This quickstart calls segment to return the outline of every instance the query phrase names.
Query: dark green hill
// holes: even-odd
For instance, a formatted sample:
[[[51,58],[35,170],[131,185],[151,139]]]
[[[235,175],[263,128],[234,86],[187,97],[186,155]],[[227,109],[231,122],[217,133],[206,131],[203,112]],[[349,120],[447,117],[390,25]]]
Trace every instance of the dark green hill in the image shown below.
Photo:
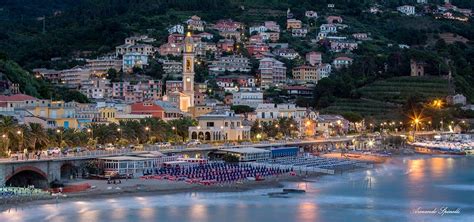
[[[442,98],[454,93],[450,88],[447,80],[443,78],[430,76],[431,77],[398,77],[374,82],[357,90],[361,95],[364,98],[393,103],[401,104],[407,100],[410,97],[414,95],[420,96],[422,99],[427,100],[437,98]]]
[[[403,112],[402,108],[406,101],[415,96],[422,101],[429,101],[433,99],[443,99],[448,95],[454,94],[447,79],[432,76],[420,77],[407,77],[397,77],[376,81],[372,83],[355,90],[361,97],[361,99],[338,99],[322,111],[329,113],[344,113],[351,112],[360,114],[366,117],[373,117],[379,119],[398,119],[403,118]]]

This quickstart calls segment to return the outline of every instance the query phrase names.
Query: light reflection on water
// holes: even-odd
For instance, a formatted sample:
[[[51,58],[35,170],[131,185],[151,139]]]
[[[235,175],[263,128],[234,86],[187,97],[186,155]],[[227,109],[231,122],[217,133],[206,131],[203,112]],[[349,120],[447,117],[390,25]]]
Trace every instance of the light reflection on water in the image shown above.
[[[297,221],[309,221],[307,222],[314,221],[319,221],[318,214],[319,214],[319,210],[317,206],[317,204],[310,202],[302,202],[298,205],[297,210],[298,208],[297,217]]]
[[[472,172],[474,168],[474,157],[411,157],[409,158],[395,158],[388,163],[369,170],[361,170],[344,174],[311,179],[310,182],[286,183],[286,187],[305,189],[307,194],[292,194],[290,198],[270,198],[264,194],[270,192],[281,191],[281,189],[272,189],[256,190],[239,193],[201,193],[197,192],[168,195],[96,199],[88,201],[73,201],[56,204],[47,204],[9,211],[0,213],[0,221],[65,221],[69,222],[82,221],[86,222],[107,221],[266,221],[274,222],[285,221],[426,221],[474,221],[474,209],[471,198],[474,194],[474,176]],[[413,210],[419,208],[444,207],[461,208],[461,215],[432,216],[411,214]]]

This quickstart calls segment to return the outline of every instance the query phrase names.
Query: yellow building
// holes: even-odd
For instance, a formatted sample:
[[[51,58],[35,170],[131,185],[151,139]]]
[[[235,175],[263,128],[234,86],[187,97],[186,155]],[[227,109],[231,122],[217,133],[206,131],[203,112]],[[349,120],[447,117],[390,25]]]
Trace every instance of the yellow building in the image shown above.
[[[37,103],[32,107],[27,110],[35,116],[46,119],[48,127],[53,127],[74,128],[78,128],[78,122],[75,116],[75,102],[71,102],[67,103],[63,101],[53,101],[45,103]]]
[[[288,19],[287,22],[287,29],[300,29],[302,28],[302,24],[301,20],[293,19]]]
[[[117,110],[114,108],[107,107],[99,109],[100,117],[108,122],[117,122],[116,118]]]
[[[313,83],[317,83],[319,79],[319,77],[318,68],[314,66],[302,65],[302,66],[295,67],[292,71],[293,77],[295,81],[309,83],[309,82]]]
[[[196,118],[203,115],[207,114],[213,111],[213,108],[209,106],[194,106],[189,108],[189,112],[192,116],[192,118]]]

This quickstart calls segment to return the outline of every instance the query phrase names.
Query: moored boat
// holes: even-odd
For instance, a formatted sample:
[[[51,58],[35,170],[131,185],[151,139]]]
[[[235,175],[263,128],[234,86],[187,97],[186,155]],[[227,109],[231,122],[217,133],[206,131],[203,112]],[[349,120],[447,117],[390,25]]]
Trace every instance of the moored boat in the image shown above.
[[[462,149],[451,148],[439,147],[418,146],[417,146],[414,146],[414,149],[415,153],[424,154],[446,155],[466,155],[466,152]]]
[[[284,188],[283,191],[283,192],[292,193],[305,193],[305,190],[301,189],[288,188]]]

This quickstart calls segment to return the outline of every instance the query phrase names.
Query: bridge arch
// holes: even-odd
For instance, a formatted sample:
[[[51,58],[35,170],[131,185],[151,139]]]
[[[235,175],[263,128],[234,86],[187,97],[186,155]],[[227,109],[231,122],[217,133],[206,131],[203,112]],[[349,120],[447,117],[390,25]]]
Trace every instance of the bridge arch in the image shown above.
[[[34,185],[37,188],[47,188],[49,187],[48,182],[48,178],[47,174],[40,169],[32,166],[24,166],[18,168],[14,170],[14,172],[9,175],[5,178],[6,183],[5,184],[9,186],[21,187],[25,187],[30,185]]]
[[[62,164],[60,170],[60,178],[63,179],[68,179],[72,176],[77,176],[78,174],[78,167],[73,164],[74,163],[68,162],[66,162]]]

